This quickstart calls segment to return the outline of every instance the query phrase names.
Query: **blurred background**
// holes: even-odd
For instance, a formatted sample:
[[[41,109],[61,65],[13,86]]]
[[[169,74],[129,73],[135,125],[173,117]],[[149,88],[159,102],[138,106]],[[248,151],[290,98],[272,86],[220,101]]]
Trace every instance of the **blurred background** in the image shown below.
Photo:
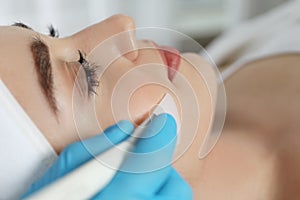
[[[161,27],[174,29],[187,35],[197,40],[200,44],[204,46],[221,33],[226,30],[233,27],[246,20],[262,14],[287,0],[125,0],[30,0],[0,0],[0,25],[9,25],[15,22],[24,22],[40,32],[47,32],[47,27],[51,24],[59,30],[60,36],[67,36],[87,26],[100,21],[116,13],[122,13],[130,15],[135,19],[137,27]]]

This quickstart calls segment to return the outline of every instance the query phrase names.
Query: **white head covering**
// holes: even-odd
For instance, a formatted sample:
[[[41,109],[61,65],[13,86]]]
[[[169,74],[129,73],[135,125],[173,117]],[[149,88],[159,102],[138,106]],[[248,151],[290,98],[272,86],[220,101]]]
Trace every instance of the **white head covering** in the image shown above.
[[[57,156],[54,150],[43,135],[31,120],[13,96],[0,78],[0,119],[1,123],[0,128],[0,156],[1,160],[0,169],[0,199],[18,199],[30,186],[36,179],[42,175],[57,157]]]

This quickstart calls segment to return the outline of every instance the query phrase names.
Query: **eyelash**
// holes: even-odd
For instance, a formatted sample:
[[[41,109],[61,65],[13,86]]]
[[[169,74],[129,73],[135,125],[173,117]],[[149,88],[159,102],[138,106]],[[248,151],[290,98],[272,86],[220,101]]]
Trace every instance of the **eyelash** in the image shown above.
[[[99,66],[92,64],[91,64],[85,59],[83,54],[82,54],[80,50],[78,50],[79,56],[80,57],[78,61],[81,65],[85,72],[87,84],[88,84],[88,89],[89,95],[93,93],[93,94],[97,94],[95,89],[99,86],[99,81],[97,79],[96,71]]]
[[[52,24],[48,27],[49,32],[49,36],[57,38],[59,37],[59,34],[58,30],[54,28]]]

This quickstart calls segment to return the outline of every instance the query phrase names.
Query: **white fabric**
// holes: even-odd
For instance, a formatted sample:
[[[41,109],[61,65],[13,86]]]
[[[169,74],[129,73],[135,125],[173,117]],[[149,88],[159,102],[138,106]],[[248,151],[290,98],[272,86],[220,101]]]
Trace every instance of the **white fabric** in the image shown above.
[[[35,125],[30,119],[2,81],[0,80],[0,119],[1,123],[0,128],[0,156],[1,160],[0,169],[0,199],[18,199],[39,176],[42,175],[57,156],[54,150]]]
[[[299,10],[300,6],[300,0],[294,0],[288,2],[277,8],[261,16],[247,22],[225,33],[209,45],[206,50],[213,61],[218,65],[233,58],[233,62],[222,74],[223,79],[227,78],[245,64],[252,61],[276,55],[279,55],[291,53],[300,53],[300,14]]]

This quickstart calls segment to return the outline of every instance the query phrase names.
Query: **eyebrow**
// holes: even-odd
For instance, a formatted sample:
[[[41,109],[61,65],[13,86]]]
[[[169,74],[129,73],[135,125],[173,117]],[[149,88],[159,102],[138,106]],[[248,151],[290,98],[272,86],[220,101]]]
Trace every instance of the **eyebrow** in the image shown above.
[[[49,49],[47,45],[38,37],[35,37],[31,43],[30,44],[30,48],[34,62],[36,71],[38,76],[38,80],[40,85],[52,111],[53,111],[56,115],[58,110],[56,100],[54,94],[53,78],[52,71],[52,67],[50,59]],[[25,24],[20,22],[15,22],[17,23],[12,24],[12,26],[16,26],[22,28],[28,29],[34,31],[32,28]],[[58,32],[54,29],[52,25],[49,28],[50,32],[50,36],[54,37],[58,37]]]
[[[30,47],[34,62],[38,77],[38,80],[43,92],[46,97],[51,108],[56,115],[58,110],[56,100],[54,94],[54,88],[53,79],[52,68],[50,60],[50,56],[48,46],[39,38],[33,38],[35,39],[31,42]]]

